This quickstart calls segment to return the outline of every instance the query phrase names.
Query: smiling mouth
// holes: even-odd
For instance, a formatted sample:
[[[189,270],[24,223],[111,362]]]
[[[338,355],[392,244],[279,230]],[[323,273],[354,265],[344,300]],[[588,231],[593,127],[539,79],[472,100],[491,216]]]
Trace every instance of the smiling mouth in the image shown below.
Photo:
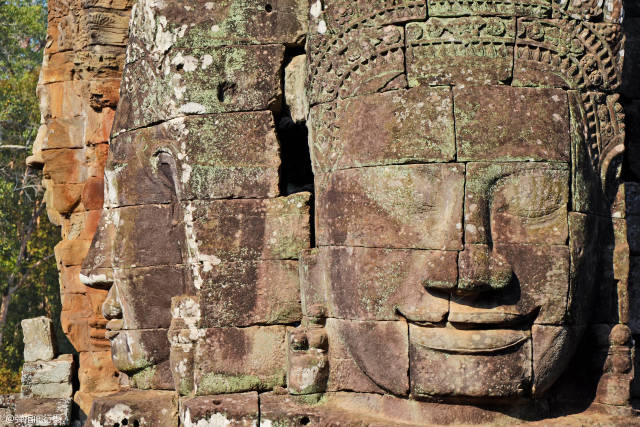
[[[116,337],[117,337],[121,330],[122,330],[123,324],[123,320],[121,319],[114,319],[107,322],[106,327],[105,338],[112,340]]]
[[[501,352],[513,349],[519,346],[526,341],[531,339],[530,331],[526,330],[508,329],[458,329],[452,326],[445,327],[422,327],[420,342],[416,343],[422,347],[438,352],[456,354],[488,354]]]

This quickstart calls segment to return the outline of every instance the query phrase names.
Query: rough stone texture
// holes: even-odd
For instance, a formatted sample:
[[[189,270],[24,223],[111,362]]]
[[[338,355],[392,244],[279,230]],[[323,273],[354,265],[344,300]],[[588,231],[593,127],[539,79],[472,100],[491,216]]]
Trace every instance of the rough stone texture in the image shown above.
[[[128,425],[171,427],[178,425],[178,398],[175,393],[164,391],[147,391],[131,390],[96,398],[87,419],[86,424],[91,425],[95,424],[103,426],[119,424],[124,426],[124,419]]]
[[[459,165],[435,165],[415,165],[349,169],[316,177],[316,236],[318,245],[335,245],[450,250],[461,249],[462,213],[463,167]],[[428,229],[430,233],[423,233]]]
[[[194,372],[196,395],[205,395],[251,391],[266,391],[285,384],[286,346],[286,331],[284,326],[270,326],[266,327],[234,328],[215,328],[203,330],[203,339],[198,342],[194,358]]]
[[[350,390],[357,392],[368,392],[391,393],[395,395],[406,395],[409,388],[409,382],[408,371],[409,367],[408,348],[408,325],[404,322],[375,322],[349,321],[334,319],[327,319],[326,329],[328,337],[328,350],[330,370],[327,387],[328,391]],[[372,345],[372,343],[386,343],[382,346]],[[380,370],[381,365],[386,368]]]
[[[588,24],[572,19],[532,20],[523,18],[518,21],[518,29],[513,77],[513,86],[530,86],[553,87],[577,89],[614,90],[620,86],[620,58],[616,51],[616,45],[608,41],[616,42],[618,28],[605,24]]]
[[[569,173],[565,164],[557,163],[473,163],[467,164],[465,191],[465,243],[512,243],[553,245],[565,243],[567,238],[567,213]]]
[[[410,325],[409,335],[410,339],[411,387],[414,395],[428,397],[452,397],[456,396],[483,397],[512,397],[524,395],[529,386],[532,374],[530,361],[531,343],[527,333],[509,330],[469,331],[444,328],[426,328]],[[484,380],[478,381],[478,376]]]
[[[24,352],[24,360],[28,362],[45,361],[51,361],[56,355],[57,351],[55,347],[55,339],[52,321],[45,317],[34,318],[22,320],[21,325],[23,330]]]
[[[445,16],[445,17],[471,15],[475,14],[505,16],[525,16],[546,17],[551,13],[552,7],[552,0],[507,0],[498,2],[490,0],[428,0],[429,12],[429,16]]]
[[[31,425],[38,426],[62,426],[69,425],[72,421],[72,400],[63,398],[16,398],[15,408],[14,425],[27,426]]]
[[[151,58],[135,60],[138,55],[142,55],[140,41],[135,41],[129,46],[130,56],[123,73],[123,84],[129,86],[143,81],[145,87],[138,91],[123,91],[113,127],[115,133],[147,126],[159,122],[190,114],[199,114],[278,109],[282,95],[280,80],[280,71],[284,58],[284,45],[205,47],[190,47],[172,50],[155,61]],[[160,64],[170,72],[160,71]]]
[[[292,120],[296,122],[306,122],[309,111],[309,105],[305,88],[307,69],[307,61],[305,55],[299,55],[292,59],[285,69],[285,83],[284,92],[286,104],[290,111]]]
[[[302,308],[305,316],[358,320],[396,320],[401,316],[415,322],[441,322],[449,310],[449,295],[438,293],[437,289],[449,289],[457,286],[457,252],[414,250],[398,250],[351,247],[323,247],[306,252],[301,261],[301,282]]]
[[[238,427],[251,427],[257,425],[259,416],[258,401],[258,394],[255,392],[230,395],[216,395],[181,399],[180,404],[180,422],[186,426],[211,425],[220,425]]]
[[[206,198],[273,197],[278,195],[279,146],[274,132],[272,114],[268,112],[210,115],[172,120],[158,125],[123,134],[113,140],[105,173],[108,192],[105,205],[111,207],[170,202],[177,187],[180,199]],[[159,152],[168,152],[170,164],[159,157]]]
[[[516,88],[504,86],[482,86],[474,87],[454,88],[456,135],[459,161],[562,161],[570,161],[569,112],[566,92],[561,90]],[[514,120],[516,116],[524,119]]]
[[[71,383],[72,375],[74,371],[74,363],[72,355],[62,355],[53,360],[42,362],[27,362],[23,365],[21,381],[23,385],[27,385],[54,383]]]
[[[422,162],[440,161],[444,162],[453,160],[455,155],[455,145],[452,98],[449,88],[416,87],[409,90],[392,91],[387,93],[368,95],[316,106],[311,111],[310,123],[311,141],[310,147],[314,171],[317,174],[348,168]]]

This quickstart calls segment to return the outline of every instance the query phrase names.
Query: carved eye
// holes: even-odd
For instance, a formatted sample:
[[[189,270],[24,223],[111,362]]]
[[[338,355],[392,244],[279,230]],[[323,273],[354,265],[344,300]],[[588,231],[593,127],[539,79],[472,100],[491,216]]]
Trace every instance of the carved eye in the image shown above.
[[[567,183],[555,176],[552,171],[527,171],[511,175],[500,180],[493,189],[492,211],[502,212],[525,218],[541,218],[553,214],[567,204]]]

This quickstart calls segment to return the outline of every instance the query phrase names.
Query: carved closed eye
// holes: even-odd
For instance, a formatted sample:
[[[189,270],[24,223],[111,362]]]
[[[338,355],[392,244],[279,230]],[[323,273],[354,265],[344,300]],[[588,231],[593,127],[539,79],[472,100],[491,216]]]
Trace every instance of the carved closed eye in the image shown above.
[[[493,189],[492,211],[531,219],[547,217],[567,205],[567,183],[555,176],[553,171],[527,171],[521,173],[517,173],[501,179]]]

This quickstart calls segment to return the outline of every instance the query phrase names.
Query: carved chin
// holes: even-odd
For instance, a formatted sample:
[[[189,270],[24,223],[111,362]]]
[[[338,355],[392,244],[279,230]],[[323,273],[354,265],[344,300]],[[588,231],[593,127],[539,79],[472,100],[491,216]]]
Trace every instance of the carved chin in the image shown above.
[[[119,331],[117,335],[110,337],[112,358],[114,365],[119,371],[130,374],[152,365],[153,363],[150,356],[144,347],[142,342],[138,339],[136,331]]]

